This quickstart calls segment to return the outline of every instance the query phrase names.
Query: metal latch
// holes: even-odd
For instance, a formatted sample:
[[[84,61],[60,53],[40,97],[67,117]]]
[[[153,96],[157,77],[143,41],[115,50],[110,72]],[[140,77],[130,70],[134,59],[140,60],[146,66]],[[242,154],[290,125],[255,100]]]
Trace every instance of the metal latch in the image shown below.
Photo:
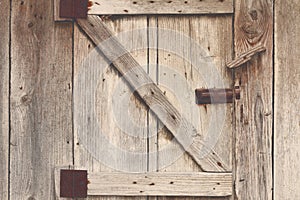
[[[239,86],[237,86],[233,89],[215,89],[217,88],[209,89],[197,89],[195,90],[196,100],[196,104],[200,105],[205,104],[217,104],[228,103],[232,103],[234,102],[234,98],[236,99],[240,99],[240,90]]]

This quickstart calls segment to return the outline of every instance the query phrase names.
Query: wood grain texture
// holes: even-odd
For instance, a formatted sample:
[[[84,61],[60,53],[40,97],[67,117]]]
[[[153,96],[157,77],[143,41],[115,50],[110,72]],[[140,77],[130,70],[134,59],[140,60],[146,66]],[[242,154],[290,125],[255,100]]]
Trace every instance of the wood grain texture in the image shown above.
[[[144,14],[208,14],[233,13],[233,0],[209,0],[205,1],[193,0],[184,1],[180,0],[171,0],[173,1],[165,0],[156,0],[152,1],[136,0],[116,0],[112,1],[100,0],[92,0],[92,6],[90,7],[89,14],[106,15],[111,15],[116,14],[120,15]]]
[[[300,135],[300,117],[299,113],[300,101],[299,97],[300,87],[299,81],[300,79],[300,70],[299,66],[300,60],[300,48],[299,50],[300,42],[299,36],[300,30],[299,22],[300,18],[300,2],[295,0],[291,1],[275,1],[275,85],[275,94],[274,107],[275,111],[274,122],[274,136],[275,140],[274,165],[274,180],[275,184],[274,192],[274,196],[276,200],[300,199],[299,186],[300,188],[300,173],[299,169],[300,159],[299,153]]]
[[[235,70],[235,84],[241,87],[241,100],[235,103],[235,148],[235,187],[236,199],[263,200],[267,200],[272,199],[272,98],[273,63],[272,59],[273,51],[272,45],[273,37],[273,2],[270,0],[241,0],[235,2],[235,51],[237,57],[248,50],[257,46],[262,45],[266,47],[266,53],[256,56],[248,63],[244,67]]]
[[[83,70],[86,69],[91,72],[88,76],[87,81],[83,83],[83,88],[75,87],[74,96],[74,108],[75,116],[77,112],[84,113],[79,123],[75,123],[75,165],[84,167],[88,169],[89,173],[121,171],[132,172],[147,172],[147,114],[148,110],[133,94],[131,89],[114,67],[110,66],[104,56],[97,53],[93,44],[84,33],[82,33],[76,26],[74,39],[75,44],[74,48],[75,62],[75,86],[77,81],[83,74]],[[143,64],[143,68],[147,71],[147,19],[144,15],[137,17],[126,17],[105,19],[104,23],[114,31],[120,34],[118,38],[127,48],[132,50],[131,52],[133,56],[139,63]],[[107,152],[110,158],[94,155],[92,150],[88,151],[86,146],[82,142],[83,138],[80,138],[79,127],[84,125],[85,118],[94,110],[85,103],[84,107],[81,107],[80,100],[82,90],[87,90],[88,93],[96,96],[96,113],[99,125],[98,127],[93,124],[90,130],[97,128],[108,138],[108,142],[116,147]],[[89,196],[88,199],[93,200],[132,199],[141,200],[145,200],[147,197],[117,197],[113,195],[111,196]],[[117,149],[122,149],[123,151],[141,153],[141,156],[135,159],[131,157],[123,157],[118,153]],[[101,145],[101,141],[96,138],[98,145],[94,149],[98,152],[105,151]],[[104,62],[105,71],[97,76],[94,75],[97,70],[102,67]],[[91,84],[97,87],[95,95],[91,89]],[[87,143],[94,144],[93,138],[89,137]],[[117,100],[123,98],[123,96],[131,97],[120,102]],[[135,29],[141,30],[133,35]],[[115,162],[108,163],[109,160],[115,160]],[[87,102],[91,96],[86,96]],[[134,35],[137,38],[130,38]],[[131,127],[132,123],[136,126]]]
[[[88,195],[104,195],[127,196],[184,196],[188,197],[195,196],[228,196],[232,194],[232,177],[231,173],[170,173],[164,172],[142,173],[106,173],[102,172],[97,174],[89,174],[88,177],[89,182],[88,189]]]
[[[231,76],[224,67],[226,58],[231,56],[232,29],[230,16],[224,16],[220,17],[214,16],[161,16],[150,18],[150,26],[158,28],[155,40],[157,40],[157,52],[150,52],[150,56],[157,64],[157,77],[158,85],[170,101],[182,112],[184,112],[188,120],[193,123],[199,132],[203,133],[204,137],[208,137],[211,133],[209,133],[209,127],[214,126],[214,122],[219,122],[218,117],[212,119],[214,113],[223,108],[227,111],[221,133],[214,138],[217,142],[214,147],[215,150],[226,164],[231,170],[231,152],[232,148],[231,143],[232,126],[231,105],[215,105],[197,106],[195,102],[194,89],[204,87],[215,87],[217,83],[210,82],[206,82],[203,77],[210,73],[208,70],[211,67],[215,69],[220,73],[226,87],[231,87]],[[165,128],[163,124],[159,123],[157,140],[155,144],[157,143],[158,154],[157,161],[158,170],[162,172],[198,172],[202,170],[199,167],[191,158],[188,154],[184,153],[170,132]],[[200,61],[207,56],[212,60],[213,64],[208,68]],[[188,197],[158,197],[159,200],[168,199],[177,200],[192,199]],[[231,197],[214,198],[210,197],[197,197],[198,200],[219,199],[231,199]],[[194,44],[200,47],[196,51]],[[166,154],[164,149],[171,149]],[[171,161],[166,163],[167,160]]]
[[[248,62],[255,56],[260,53],[265,51],[266,49],[266,48],[262,46],[258,46],[251,49],[250,49],[246,52],[245,52],[239,56],[234,60],[226,64],[227,67],[231,69],[239,67]]]
[[[173,134],[176,139],[190,156],[206,171],[224,171],[228,170],[226,165],[214,151],[208,147],[203,140],[203,137],[193,126],[169,101],[140,65],[127,51],[119,42],[115,37],[110,37],[114,35],[109,28],[103,23],[101,19],[96,16],[89,16],[87,20],[78,19],[77,21],[79,25],[89,37],[101,52],[105,55],[107,59],[111,61],[116,68],[122,75],[126,74],[125,79],[142,99],[147,106],[152,110]],[[204,150],[205,157],[203,157],[203,152]]]
[[[11,49],[12,53],[11,80],[11,139],[10,170],[11,174],[10,187],[10,199],[24,199],[28,200],[41,199],[55,199],[54,190],[54,181],[53,170],[56,165],[72,165],[72,54],[72,24],[54,24],[53,17],[53,5],[52,1],[30,1],[12,1],[12,38]]]
[[[7,200],[9,195],[8,192],[8,170],[9,164],[8,166],[9,154],[9,58],[9,36],[10,32],[9,28],[10,24],[9,22],[10,14],[10,2],[7,0],[1,1],[0,6],[0,14],[1,12],[0,19],[1,23],[0,36],[1,34],[0,41],[0,95],[1,93],[0,100],[0,199]]]

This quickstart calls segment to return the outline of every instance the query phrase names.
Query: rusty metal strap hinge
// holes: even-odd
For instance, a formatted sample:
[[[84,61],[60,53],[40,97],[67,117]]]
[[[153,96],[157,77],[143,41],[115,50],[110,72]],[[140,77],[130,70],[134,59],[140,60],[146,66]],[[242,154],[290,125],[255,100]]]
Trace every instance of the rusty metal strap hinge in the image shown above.
[[[59,15],[61,18],[87,18],[88,6],[88,0],[60,0],[60,4]]]
[[[85,170],[61,170],[60,173],[60,197],[67,198],[87,198],[87,186],[88,182],[87,175],[87,171]]]

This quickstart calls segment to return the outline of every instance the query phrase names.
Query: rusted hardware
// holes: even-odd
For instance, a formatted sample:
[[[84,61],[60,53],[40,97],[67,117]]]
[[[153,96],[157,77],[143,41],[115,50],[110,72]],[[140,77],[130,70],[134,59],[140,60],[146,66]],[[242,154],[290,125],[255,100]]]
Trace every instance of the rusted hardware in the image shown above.
[[[87,196],[87,186],[88,182],[87,177],[87,171],[85,170],[61,170],[60,173],[60,197],[67,198],[86,198]]]
[[[233,103],[234,99],[234,98],[239,99],[240,99],[240,89],[238,86],[233,89],[215,89],[217,88],[211,89],[197,89],[195,90],[196,98],[196,104],[200,105],[205,104],[216,104],[229,103]]]
[[[59,14],[61,18],[87,18],[88,6],[88,0],[60,0],[60,7]]]

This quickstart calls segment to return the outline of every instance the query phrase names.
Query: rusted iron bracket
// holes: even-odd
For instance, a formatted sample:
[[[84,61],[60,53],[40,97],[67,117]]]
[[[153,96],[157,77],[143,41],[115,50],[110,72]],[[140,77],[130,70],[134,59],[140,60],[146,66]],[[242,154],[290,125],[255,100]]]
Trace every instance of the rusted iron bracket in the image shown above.
[[[59,15],[60,18],[87,18],[88,6],[88,0],[60,0],[60,4]]]
[[[211,89],[197,89],[195,90],[196,100],[196,104],[200,105],[207,104],[216,104],[229,103],[233,103],[234,99],[234,98],[239,99],[240,99],[240,89],[238,86],[233,89],[215,89],[217,88]]]
[[[87,196],[87,186],[88,182],[87,177],[87,171],[85,170],[63,170],[63,168],[60,172],[60,197],[67,198],[86,198]]]

